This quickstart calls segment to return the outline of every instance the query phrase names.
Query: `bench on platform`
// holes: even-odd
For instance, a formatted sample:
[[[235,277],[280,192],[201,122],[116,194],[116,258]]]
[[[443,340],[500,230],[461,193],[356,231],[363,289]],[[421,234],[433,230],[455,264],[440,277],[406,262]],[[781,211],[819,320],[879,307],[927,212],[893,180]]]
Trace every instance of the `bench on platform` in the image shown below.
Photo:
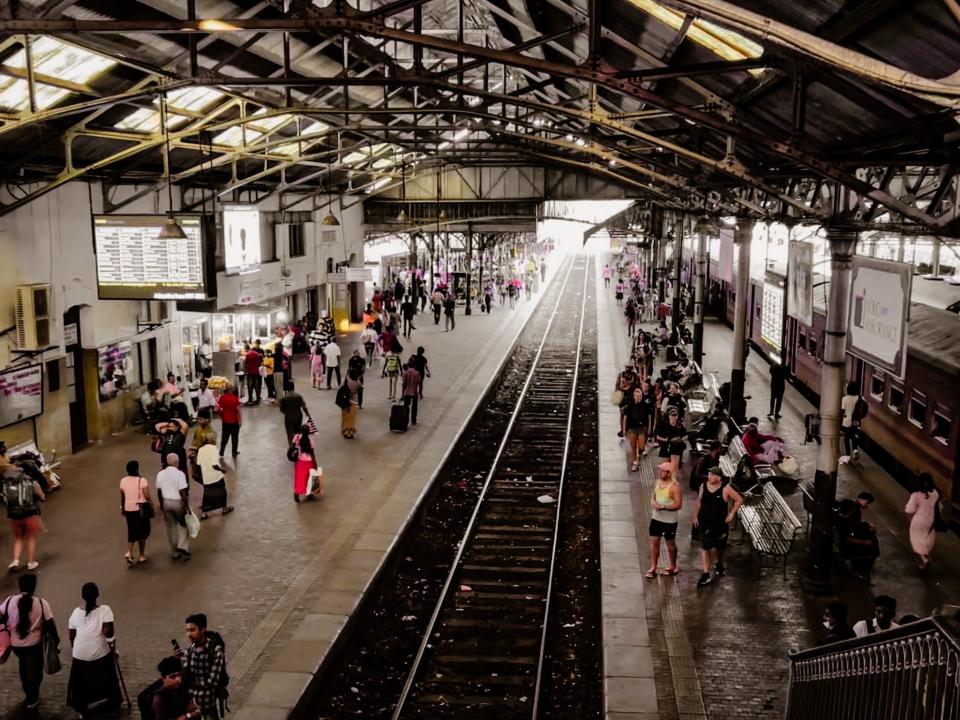
[[[793,547],[795,538],[802,525],[784,499],[772,484],[768,483],[763,486],[759,502],[741,506],[737,516],[745,534],[750,537],[752,548],[759,554],[759,570],[762,571],[762,559],[764,555],[783,558],[783,573],[786,578],[786,560]]]

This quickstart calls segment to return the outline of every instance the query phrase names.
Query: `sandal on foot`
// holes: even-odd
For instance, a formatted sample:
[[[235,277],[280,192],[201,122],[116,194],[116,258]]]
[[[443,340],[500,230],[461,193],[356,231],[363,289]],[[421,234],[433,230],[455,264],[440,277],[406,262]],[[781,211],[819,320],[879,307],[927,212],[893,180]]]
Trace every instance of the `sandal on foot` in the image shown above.
[[[125,554],[124,557],[127,563],[129,564],[133,564],[134,562],[133,558],[128,554]]]
[[[148,558],[146,556],[142,556],[138,559],[137,563],[139,564],[143,564],[147,562]]]
[[[662,573],[664,575],[677,575],[680,571],[677,566],[672,566],[663,570]]]
[[[224,508],[222,511],[222,515],[225,515],[231,513],[235,509],[231,506],[228,507]]]
[[[631,468],[631,472],[635,472],[639,470],[639,463],[640,462],[636,461],[632,463]]]
[[[209,519],[209,514],[207,513],[202,513],[200,516],[200,520],[205,520]]]
[[[652,579],[658,576],[658,569],[651,569],[653,570],[649,570],[645,573],[645,577],[649,579]]]

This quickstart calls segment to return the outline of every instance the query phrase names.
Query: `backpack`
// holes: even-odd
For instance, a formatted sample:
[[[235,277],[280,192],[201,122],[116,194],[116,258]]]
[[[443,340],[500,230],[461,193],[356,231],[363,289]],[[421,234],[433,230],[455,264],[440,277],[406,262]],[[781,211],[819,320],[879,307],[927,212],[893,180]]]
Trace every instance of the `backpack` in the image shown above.
[[[8,517],[12,519],[23,519],[38,514],[39,506],[34,490],[34,481],[22,472],[15,476],[6,476],[3,481],[3,501],[7,508]]]
[[[386,360],[385,367],[386,372],[390,373],[394,373],[399,371],[400,365],[400,361],[399,356],[392,354],[387,356]]]
[[[345,383],[338,388],[335,398],[335,404],[342,409],[345,410],[349,408],[351,403],[351,392]]]
[[[852,420],[855,422],[860,422],[868,415],[869,407],[866,401],[861,397],[859,397],[856,402],[852,412]]]

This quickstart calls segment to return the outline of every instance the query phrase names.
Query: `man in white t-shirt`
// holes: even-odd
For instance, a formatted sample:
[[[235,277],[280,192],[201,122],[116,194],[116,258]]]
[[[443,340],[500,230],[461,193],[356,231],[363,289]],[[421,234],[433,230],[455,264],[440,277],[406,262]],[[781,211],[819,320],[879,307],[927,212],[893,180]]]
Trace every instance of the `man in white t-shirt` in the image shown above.
[[[896,613],[897,603],[895,598],[885,595],[879,595],[874,599],[875,607],[874,617],[867,620],[862,620],[853,625],[853,631],[858,638],[900,626],[894,620]]]
[[[216,404],[216,398],[208,386],[208,382],[206,378],[201,378],[199,385],[199,391],[197,397],[198,402],[197,409],[198,413],[205,409],[210,409],[212,411]]]
[[[331,381],[335,371],[336,374],[338,388],[342,381],[341,378],[340,365],[341,349],[333,338],[323,349],[327,370],[327,390],[331,389]]]
[[[191,555],[189,548],[189,537],[186,525],[186,515],[189,511],[188,496],[188,486],[186,476],[178,467],[179,460],[174,452],[167,455],[167,467],[159,472],[156,479],[156,488],[163,512],[173,559],[189,559]]]

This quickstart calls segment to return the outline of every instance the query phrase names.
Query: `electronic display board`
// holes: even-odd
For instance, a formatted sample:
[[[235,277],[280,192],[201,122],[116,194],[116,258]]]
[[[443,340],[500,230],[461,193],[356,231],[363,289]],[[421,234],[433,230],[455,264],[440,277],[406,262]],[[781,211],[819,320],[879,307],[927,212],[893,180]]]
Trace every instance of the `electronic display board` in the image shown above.
[[[259,269],[261,261],[260,210],[254,205],[236,205],[223,205],[223,228],[225,269],[227,274],[241,274],[253,272]]]
[[[43,376],[42,365],[37,364],[12,368],[0,372],[0,428],[40,415],[43,411]]]
[[[168,224],[168,217],[161,215],[94,215],[93,221],[97,271],[98,292],[101,299],[149,300],[191,300],[204,299],[208,296],[205,269],[205,254],[201,215],[179,215],[175,218],[186,234],[186,239],[164,239],[160,237],[161,230]]]

